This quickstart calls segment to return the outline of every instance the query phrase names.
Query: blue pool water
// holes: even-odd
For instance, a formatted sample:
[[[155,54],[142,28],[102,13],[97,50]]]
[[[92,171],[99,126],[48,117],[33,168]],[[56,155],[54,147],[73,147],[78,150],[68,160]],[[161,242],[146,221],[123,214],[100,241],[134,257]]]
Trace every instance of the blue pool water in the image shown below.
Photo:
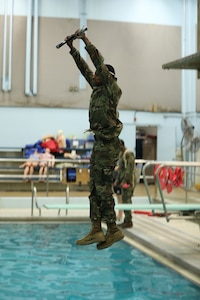
[[[164,299],[171,300],[175,299],[192,300],[200,300],[200,287],[196,286],[182,277],[174,271],[163,266],[126,243],[122,240],[109,248],[101,251],[97,250],[95,244],[87,246],[75,246],[76,239],[82,237],[90,228],[90,224],[27,224],[0,224],[0,300],[21,300],[25,299],[32,300],[67,300],[88,300],[92,299],[99,300],[156,300]]]

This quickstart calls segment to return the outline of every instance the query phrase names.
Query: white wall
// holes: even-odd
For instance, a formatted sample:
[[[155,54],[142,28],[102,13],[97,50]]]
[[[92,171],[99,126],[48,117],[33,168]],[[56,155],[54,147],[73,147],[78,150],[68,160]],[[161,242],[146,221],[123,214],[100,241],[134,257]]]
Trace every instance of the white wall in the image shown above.
[[[78,138],[86,138],[88,133],[84,132],[89,129],[88,114],[88,109],[75,109],[45,108],[11,107],[13,108],[0,107],[0,147],[24,147],[24,145],[34,143],[47,134],[52,134],[56,135],[58,130],[62,129],[67,139],[75,136]],[[124,123],[124,127],[131,125],[133,128],[133,133],[134,135],[135,128],[133,121],[133,112],[129,111],[122,111],[120,114],[120,120]],[[134,140],[130,139],[128,145],[132,148],[134,144]],[[123,131],[122,137],[127,139],[127,134],[126,136]]]
[[[88,109],[79,110],[81,109],[37,108],[6,108],[2,107],[0,110],[0,147],[17,147],[22,148],[27,144],[33,144],[39,140],[46,134],[52,134],[56,135],[58,130],[62,129],[67,139],[75,136],[78,138],[87,138],[88,133],[84,132],[89,128],[88,115]],[[180,147],[182,137],[181,124],[182,114],[168,113],[169,114],[128,111],[124,111],[119,111],[120,119],[123,123],[123,129],[120,136],[125,142],[127,147],[135,151],[136,141],[136,127],[145,127],[147,128],[153,126],[158,128],[159,133],[157,143],[157,157],[160,160],[172,160],[176,159],[176,152]],[[200,123],[190,120],[195,127],[195,132],[200,133]],[[199,115],[196,116],[199,120]]]
[[[6,108],[2,107],[0,110],[0,147],[18,147],[22,148],[27,144],[33,144],[39,140],[46,134],[51,134],[56,135],[58,130],[62,129],[67,139],[75,136],[78,138],[87,138],[87,133],[83,133],[89,128],[88,115],[88,110],[73,109],[45,108],[18,108],[20,107]],[[123,123],[123,129],[120,136],[125,142],[127,147],[135,151],[136,126],[154,126],[164,130],[165,134],[168,132],[168,136],[166,136],[159,141],[159,138],[157,149],[159,160],[163,157],[168,160],[175,159],[176,150],[180,145],[182,135],[180,123],[181,123],[181,114],[171,114],[151,113],[127,111],[120,111],[120,119]],[[172,151],[163,153],[163,149],[170,147],[170,140]],[[176,143],[172,142],[172,136],[176,135]],[[172,128],[175,129],[173,133],[171,132]],[[166,148],[165,146],[164,142],[166,142]],[[167,130],[169,127],[169,133]]]
[[[24,147],[25,144],[30,144],[34,143],[40,139],[47,134],[52,134],[56,135],[58,130],[62,129],[67,138],[72,138],[74,135],[78,138],[85,138],[86,136],[83,132],[89,128],[88,119],[88,110],[71,109],[39,108],[17,108],[19,107],[6,108],[2,107],[0,110],[0,147]]]

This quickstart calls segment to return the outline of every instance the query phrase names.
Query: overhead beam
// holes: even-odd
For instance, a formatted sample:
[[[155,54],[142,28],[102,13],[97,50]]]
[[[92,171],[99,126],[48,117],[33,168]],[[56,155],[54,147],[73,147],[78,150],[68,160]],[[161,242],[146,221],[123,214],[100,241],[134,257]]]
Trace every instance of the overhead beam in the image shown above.
[[[174,61],[167,63],[163,65],[162,66],[163,69],[185,69],[196,70],[200,71],[200,52],[197,52],[197,53],[187,56],[183,58],[178,59]]]
[[[198,0],[197,3],[197,53],[178,59],[162,65],[162,68],[165,69],[182,69],[193,70],[197,70],[197,75],[199,79],[200,77],[200,35],[200,0]]]

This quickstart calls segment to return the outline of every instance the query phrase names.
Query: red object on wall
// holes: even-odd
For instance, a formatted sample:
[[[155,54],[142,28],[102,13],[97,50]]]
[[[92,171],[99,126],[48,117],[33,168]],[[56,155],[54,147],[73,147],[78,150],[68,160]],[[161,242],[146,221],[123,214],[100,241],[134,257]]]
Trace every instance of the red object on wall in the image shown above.
[[[160,169],[158,176],[160,184],[162,190],[166,189],[168,193],[172,192],[173,188],[173,186],[180,187],[183,185],[184,175],[184,170],[181,168],[177,167],[174,169],[171,167],[166,167],[166,166]],[[154,178],[156,175],[157,170],[159,166],[160,165],[156,165],[155,169],[154,170]]]

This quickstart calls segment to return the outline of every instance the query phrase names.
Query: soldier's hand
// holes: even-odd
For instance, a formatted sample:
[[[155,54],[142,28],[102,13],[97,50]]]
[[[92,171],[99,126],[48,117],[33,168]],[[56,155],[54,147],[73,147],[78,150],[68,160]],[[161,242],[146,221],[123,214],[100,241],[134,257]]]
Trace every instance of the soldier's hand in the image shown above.
[[[77,39],[84,39],[85,37],[85,32],[80,29],[76,31],[75,34]]]
[[[126,189],[130,187],[130,184],[126,183],[125,182],[122,186],[123,189]]]
[[[78,38],[78,34],[80,31],[80,29],[79,29],[75,31],[75,33],[69,36],[68,36],[64,39],[67,43],[67,45],[71,48],[73,45],[73,41]]]
[[[70,37],[72,36],[67,36],[64,40],[66,41],[67,45],[71,48],[73,44],[73,40],[70,40]]]

